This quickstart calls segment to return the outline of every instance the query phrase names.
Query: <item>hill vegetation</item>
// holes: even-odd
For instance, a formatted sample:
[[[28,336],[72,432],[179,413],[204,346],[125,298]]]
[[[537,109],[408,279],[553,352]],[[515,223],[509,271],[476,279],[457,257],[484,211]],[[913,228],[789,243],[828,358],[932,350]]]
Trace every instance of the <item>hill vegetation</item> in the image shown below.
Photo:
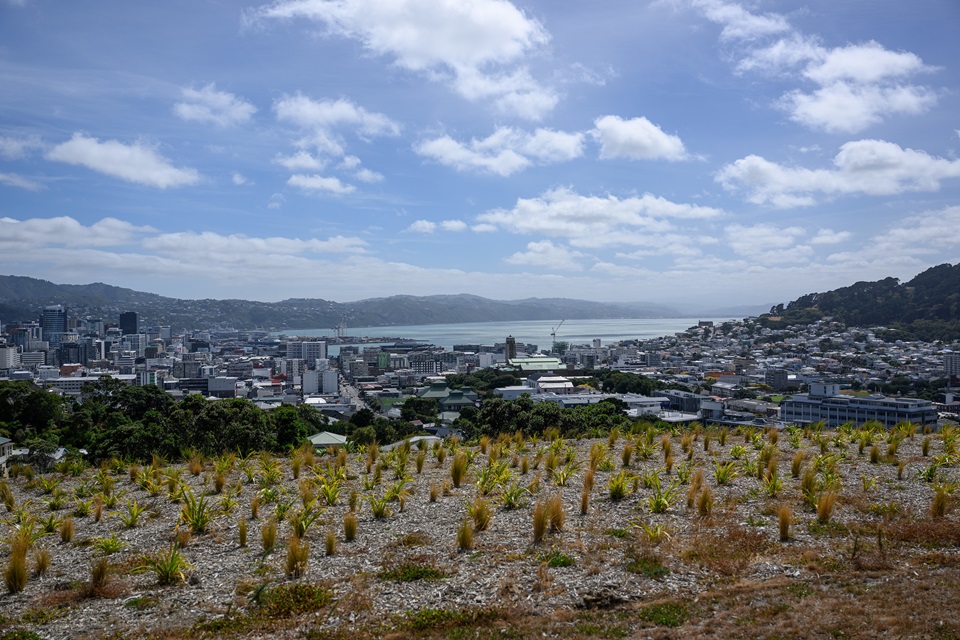
[[[342,303],[316,298],[295,298],[272,303],[234,299],[221,300],[211,299],[191,300],[165,297],[99,283],[84,285],[60,285],[38,279],[16,276],[0,276],[0,323],[37,318],[44,304],[67,304],[73,316],[115,319],[121,311],[136,311],[145,323],[182,328],[230,327],[240,329],[264,328],[279,329],[306,329],[331,328],[343,321],[349,326],[376,326],[442,324],[475,322],[574,319],[683,317],[682,313],[667,306],[637,303],[618,305],[568,299],[529,299],[505,301],[464,294],[427,296],[401,295]]]
[[[759,319],[764,325],[776,328],[794,324],[808,324],[825,317],[831,317],[849,326],[883,326],[887,328],[882,337],[886,339],[953,340],[960,338],[960,262],[956,265],[943,264],[924,271],[905,284],[893,277],[873,282],[863,281],[828,292],[807,294],[785,305],[779,304]]]

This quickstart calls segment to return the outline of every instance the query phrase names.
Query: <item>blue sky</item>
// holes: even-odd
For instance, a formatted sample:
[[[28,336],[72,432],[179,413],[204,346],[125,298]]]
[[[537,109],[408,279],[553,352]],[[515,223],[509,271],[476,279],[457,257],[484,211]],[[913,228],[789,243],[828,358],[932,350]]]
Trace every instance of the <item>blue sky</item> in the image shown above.
[[[725,0],[583,1],[429,0],[280,0],[264,4],[211,0],[155,2],[0,0],[0,273],[39,277],[62,283],[104,282],[173,296],[271,300],[309,296],[341,301],[397,294],[473,293],[495,298],[566,297],[611,301],[697,302],[709,306],[789,301],[801,294],[889,276],[909,278],[930,266],[960,259],[960,4],[953,0],[906,3],[887,0],[729,2]]]

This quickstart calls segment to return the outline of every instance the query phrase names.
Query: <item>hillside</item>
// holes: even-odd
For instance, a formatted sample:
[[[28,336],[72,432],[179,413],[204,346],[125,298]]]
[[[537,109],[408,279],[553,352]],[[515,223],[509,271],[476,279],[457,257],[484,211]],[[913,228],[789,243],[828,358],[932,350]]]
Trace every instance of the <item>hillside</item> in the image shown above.
[[[427,296],[400,295],[341,303],[320,299],[289,299],[274,303],[231,299],[225,300],[208,299],[190,300],[165,297],[99,283],[84,285],[59,285],[43,280],[17,276],[0,276],[0,323],[37,318],[42,307],[49,304],[67,304],[72,316],[116,319],[121,311],[136,311],[144,323],[182,328],[229,327],[244,329],[250,328],[299,329],[331,328],[344,321],[350,326],[375,326],[441,324],[469,322],[571,319],[681,317],[680,311],[660,305],[618,305],[566,299],[532,299],[499,301],[466,294]]]
[[[930,340],[954,340],[960,338],[960,262],[956,265],[942,264],[922,272],[908,282],[901,284],[897,278],[888,278],[873,282],[860,282],[828,292],[807,294],[786,305],[777,305],[760,320],[771,326],[813,322],[825,316],[830,316],[850,326],[884,326],[891,329],[887,337]]]

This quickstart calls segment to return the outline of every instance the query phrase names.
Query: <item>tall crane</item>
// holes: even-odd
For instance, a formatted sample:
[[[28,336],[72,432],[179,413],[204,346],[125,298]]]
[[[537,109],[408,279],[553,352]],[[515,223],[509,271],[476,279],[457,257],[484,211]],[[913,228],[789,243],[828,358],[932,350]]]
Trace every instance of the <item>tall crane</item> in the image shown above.
[[[552,328],[551,334],[552,340],[552,347],[551,349],[552,353],[556,353],[557,347],[556,333],[560,328],[565,321],[563,318],[560,323],[556,327]]]

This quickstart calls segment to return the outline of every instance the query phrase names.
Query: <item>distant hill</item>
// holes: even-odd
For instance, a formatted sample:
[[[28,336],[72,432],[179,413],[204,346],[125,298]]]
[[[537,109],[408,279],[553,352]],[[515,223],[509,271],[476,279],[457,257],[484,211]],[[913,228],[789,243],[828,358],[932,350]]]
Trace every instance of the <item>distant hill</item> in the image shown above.
[[[59,285],[43,280],[19,276],[0,276],[0,322],[36,319],[42,307],[49,304],[66,304],[72,315],[116,321],[122,311],[136,311],[145,324],[187,328],[228,327],[238,328],[305,329],[332,328],[344,320],[349,327],[462,323],[467,322],[577,319],[681,317],[685,315],[672,308],[655,304],[621,305],[555,298],[500,301],[467,294],[427,296],[400,295],[341,303],[319,299],[290,299],[272,303],[231,299],[223,300],[206,299],[198,300],[176,299],[99,283],[84,285]]]
[[[886,338],[934,340],[960,340],[960,262],[956,265],[944,264],[926,270],[907,282],[901,284],[897,278],[888,278],[873,282],[860,282],[828,292],[807,294],[786,305],[776,305],[760,320],[769,326],[811,323],[827,315],[849,326],[882,326],[890,328]]]

